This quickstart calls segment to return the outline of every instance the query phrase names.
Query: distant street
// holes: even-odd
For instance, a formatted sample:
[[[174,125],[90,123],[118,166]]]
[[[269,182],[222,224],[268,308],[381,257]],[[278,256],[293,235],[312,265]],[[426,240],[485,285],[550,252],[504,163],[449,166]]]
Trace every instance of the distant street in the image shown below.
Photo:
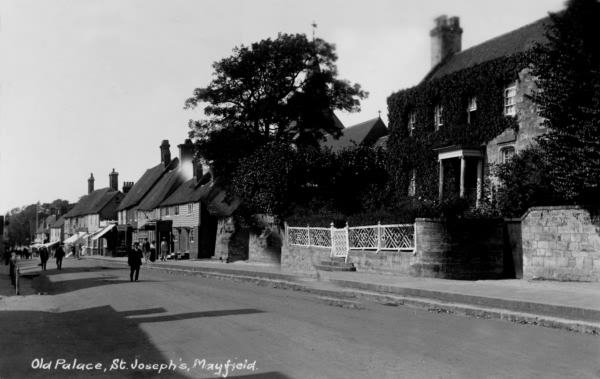
[[[365,311],[328,306],[314,295],[227,281],[148,270],[141,270],[140,283],[130,283],[128,270],[124,268],[104,268],[91,261],[66,259],[63,271],[56,270],[52,260],[45,278],[36,279],[47,294],[5,298],[0,301],[0,379],[27,378],[82,378],[86,377],[129,378],[334,378],[600,378],[600,337],[494,320],[487,320],[367,303]]]

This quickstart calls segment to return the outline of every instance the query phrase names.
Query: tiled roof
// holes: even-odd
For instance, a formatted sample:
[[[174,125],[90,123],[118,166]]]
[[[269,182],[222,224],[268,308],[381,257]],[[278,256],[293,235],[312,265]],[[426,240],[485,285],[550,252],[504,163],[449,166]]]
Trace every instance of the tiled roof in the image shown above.
[[[110,201],[120,192],[109,187],[97,190],[96,190],[82,197],[74,208],[63,217],[68,218],[99,213],[104,207]]]
[[[143,199],[138,206],[138,210],[147,211],[152,210],[158,207],[161,203],[164,200],[176,190],[182,184],[184,179],[182,173],[178,168],[164,174],[156,184],[147,194]]]
[[[337,141],[333,136],[329,135],[326,136],[326,140],[322,144],[322,146],[330,147],[335,152],[354,146],[354,142],[357,145],[367,145],[375,143],[379,138],[388,134],[388,131],[381,118],[377,117],[377,118],[360,123],[349,127],[342,130],[343,134]]]
[[[51,224],[50,228],[59,228],[63,226],[64,224],[64,217],[61,216],[60,218],[53,223]]]
[[[148,169],[129,191],[125,196],[123,200],[117,209],[118,211],[126,209],[131,207],[137,205],[161,177],[164,173],[177,168],[179,164],[179,158],[174,158],[166,168],[161,163],[154,167]]]
[[[197,182],[195,178],[188,181],[182,185],[160,205],[167,206],[194,202],[203,201],[209,204],[209,211],[213,214],[219,217],[223,217],[230,216],[239,204],[239,199],[235,198],[231,204],[225,202],[226,191],[221,188],[219,177],[214,181],[205,182],[210,174],[206,174],[199,183]],[[206,182],[206,184],[198,184]]]
[[[180,204],[184,204],[192,202],[197,202],[201,200],[206,201],[210,201],[220,189],[220,188],[213,184],[212,186],[210,181],[203,185],[198,185],[196,178],[193,178],[184,183],[180,186],[166,199],[159,205],[163,206],[167,206]],[[206,182],[205,178],[210,177],[208,173],[201,179],[200,183]]]
[[[549,22],[549,16],[517,29],[460,52],[452,56],[432,69],[426,76],[423,81],[429,81],[478,64],[498,58],[512,55],[518,53],[524,52],[532,48],[535,42],[544,43],[548,41],[544,35],[545,23]]]

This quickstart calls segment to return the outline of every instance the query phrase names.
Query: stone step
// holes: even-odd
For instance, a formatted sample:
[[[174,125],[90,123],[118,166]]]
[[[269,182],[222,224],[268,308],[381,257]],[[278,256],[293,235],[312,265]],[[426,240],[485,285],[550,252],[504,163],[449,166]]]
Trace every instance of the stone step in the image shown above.
[[[354,267],[354,265],[352,262],[336,261],[332,261],[326,260],[320,262],[320,265],[325,266],[345,267]]]
[[[355,272],[356,270],[355,266],[349,267],[345,267],[326,265],[315,265],[315,269],[322,271],[327,271],[348,272]]]

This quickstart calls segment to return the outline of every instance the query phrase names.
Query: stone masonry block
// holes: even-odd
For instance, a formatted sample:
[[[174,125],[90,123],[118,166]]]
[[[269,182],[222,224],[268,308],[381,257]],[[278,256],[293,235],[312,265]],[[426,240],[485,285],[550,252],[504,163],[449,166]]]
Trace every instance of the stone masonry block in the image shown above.
[[[579,247],[581,251],[588,252],[594,252],[595,250],[593,244],[586,242],[582,242]]]
[[[586,234],[578,233],[575,233],[571,234],[571,241],[576,242],[587,242],[587,236]]]
[[[575,252],[580,251],[579,244],[578,242],[570,242],[568,248],[570,251]]]
[[[569,261],[569,259],[567,258],[557,258],[556,261],[556,266],[559,267],[568,267]]]
[[[544,258],[540,257],[534,257],[532,260],[531,265],[533,266],[537,266],[542,267],[544,264]]]
[[[575,258],[576,263],[575,266],[578,269],[582,269],[585,267],[583,266],[584,260],[586,258]]]
[[[548,240],[541,240],[537,242],[537,248],[540,249],[545,249],[549,248],[549,244]]]
[[[592,270],[593,268],[593,260],[589,258],[584,258],[583,265],[583,269],[588,270]]]

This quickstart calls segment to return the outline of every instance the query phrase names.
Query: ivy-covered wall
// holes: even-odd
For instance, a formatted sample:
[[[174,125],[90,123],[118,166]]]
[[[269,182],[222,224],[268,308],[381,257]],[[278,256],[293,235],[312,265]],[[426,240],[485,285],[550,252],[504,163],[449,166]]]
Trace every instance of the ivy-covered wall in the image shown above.
[[[539,124],[535,111],[525,94],[533,84],[533,79],[528,74],[525,52],[510,56],[495,59],[470,67],[431,81],[425,81],[414,87],[394,93],[388,99],[390,134],[388,149],[390,156],[389,174],[393,181],[396,195],[401,198],[407,195],[409,183],[409,170],[414,169],[416,173],[416,196],[431,199],[437,198],[439,177],[438,168],[438,157],[434,149],[452,145],[487,146],[484,170],[489,174],[489,163],[495,163],[499,152],[488,149],[493,145],[497,149],[503,144],[512,143],[517,144],[517,150],[531,142],[533,137],[540,133],[530,133],[529,129],[534,125]],[[504,116],[504,91],[508,83],[517,81],[517,116]],[[442,124],[436,132],[434,122],[435,107],[439,104],[443,107]],[[468,100],[473,97],[477,98],[477,110],[469,123],[468,119]],[[416,126],[411,136],[409,135],[408,124],[411,111],[415,113]],[[451,166],[446,173],[452,172]],[[452,175],[446,175],[447,181]]]

